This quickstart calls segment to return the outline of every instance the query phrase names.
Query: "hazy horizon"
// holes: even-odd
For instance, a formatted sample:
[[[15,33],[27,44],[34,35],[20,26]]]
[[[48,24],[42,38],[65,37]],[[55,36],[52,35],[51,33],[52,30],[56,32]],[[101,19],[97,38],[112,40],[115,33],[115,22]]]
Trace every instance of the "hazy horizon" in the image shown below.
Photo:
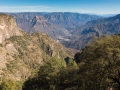
[[[119,9],[120,7],[119,2],[120,4],[120,0],[18,0],[20,1],[16,0],[5,0],[0,2],[0,12],[15,12],[13,13],[18,12],[72,12],[88,14],[96,14],[100,15],[107,14],[118,14],[120,13],[120,9]]]

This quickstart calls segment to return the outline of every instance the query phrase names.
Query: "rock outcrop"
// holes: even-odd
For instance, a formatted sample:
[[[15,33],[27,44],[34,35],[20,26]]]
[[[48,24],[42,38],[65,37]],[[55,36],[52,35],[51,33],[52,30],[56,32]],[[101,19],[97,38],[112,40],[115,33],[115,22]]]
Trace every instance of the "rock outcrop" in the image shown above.
[[[63,38],[71,35],[69,33],[66,29],[59,27],[58,27],[55,25],[49,22],[42,16],[36,16],[32,19],[31,24],[32,27],[28,33],[32,33],[39,32],[45,33],[51,37],[55,40],[57,40],[61,38]]]
[[[77,27],[74,31],[75,31],[70,38],[70,41],[63,41],[62,44],[67,47],[72,48],[78,49],[79,50],[83,48],[92,40],[93,36],[101,37],[102,36],[107,35],[111,35],[120,34],[120,14],[117,15],[112,17],[106,18],[102,18],[100,19],[87,22],[86,24],[81,27]]]
[[[4,14],[0,14],[0,33],[1,37],[0,48],[0,77],[1,79],[5,78],[9,79],[13,79],[16,81],[24,80],[28,78],[34,70],[36,70],[45,62],[43,61],[49,60],[49,59],[54,57],[56,58],[63,59],[67,57],[67,56],[72,57],[73,57],[73,51],[69,49],[66,48],[57,42],[55,41],[47,35],[42,33],[27,34],[22,31],[18,28],[14,19],[10,16]],[[45,21],[41,18],[43,17],[36,17],[39,21],[36,22],[41,22]]]
[[[19,28],[17,26],[15,21],[11,16],[4,14],[0,14],[0,43],[4,41],[6,37],[7,38],[10,38],[12,36],[18,36],[22,35]]]

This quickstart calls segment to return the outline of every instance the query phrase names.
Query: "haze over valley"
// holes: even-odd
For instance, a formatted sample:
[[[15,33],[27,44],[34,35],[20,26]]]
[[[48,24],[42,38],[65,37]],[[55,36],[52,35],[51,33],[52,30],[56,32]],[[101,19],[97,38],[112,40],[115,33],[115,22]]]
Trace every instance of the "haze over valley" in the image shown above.
[[[85,0],[32,0],[6,0],[0,2],[0,90],[120,90],[120,9],[119,0]]]
[[[25,32],[29,34],[33,33],[40,32],[44,33],[48,35],[58,42],[64,45],[65,47],[79,50],[85,47],[94,36],[98,36],[99,37],[105,35],[110,35],[119,34],[119,15],[111,16],[106,18],[102,16],[98,15],[82,14],[78,13],[64,12],[57,12],[49,13],[45,14],[41,12],[38,13],[34,12],[25,12],[21,13],[9,13],[9,15],[13,16],[16,20],[18,27],[25,31]]]

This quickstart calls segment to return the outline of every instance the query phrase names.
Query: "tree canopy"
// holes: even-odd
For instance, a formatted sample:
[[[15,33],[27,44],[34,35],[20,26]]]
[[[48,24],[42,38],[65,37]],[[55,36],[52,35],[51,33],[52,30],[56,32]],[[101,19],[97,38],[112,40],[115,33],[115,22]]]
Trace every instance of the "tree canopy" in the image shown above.
[[[79,57],[77,61],[79,61],[80,72],[79,79],[80,83],[79,84],[79,88],[83,88],[81,89],[86,90],[89,88],[89,90],[98,90],[110,88],[116,88],[116,87],[120,89],[120,36],[118,35],[114,36],[109,36],[98,38],[93,41],[83,49],[82,48],[80,55],[79,53]]]
[[[35,90],[33,89],[38,90],[43,89],[56,90],[60,90],[67,87],[71,86],[75,80],[76,74],[77,76],[78,67],[74,60],[69,58],[68,59],[68,63],[66,64],[65,60],[53,58],[51,59],[46,61],[43,66],[41,66],[38,72],[37,76],[35,76],[31,78],[30,78],[25,82],[23,86],[23,90]]]

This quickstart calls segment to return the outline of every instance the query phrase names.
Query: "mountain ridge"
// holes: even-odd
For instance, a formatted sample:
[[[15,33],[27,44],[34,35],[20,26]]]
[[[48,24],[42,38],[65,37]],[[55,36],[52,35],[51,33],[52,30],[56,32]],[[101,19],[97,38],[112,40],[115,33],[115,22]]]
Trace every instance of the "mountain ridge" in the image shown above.
[[[97,18],[102,18],[101,16],[93,15],[85,14],[75,13],[65,12],[61,12],[45,13],[45,14],[38,12],[30,13],[32,12],[25,12],[27,13],[23,12],[25,13],[6,13],[8,14],[15,18],[18,26],[20,28],[26,32],[29,33],[40,32],[38,31],[45,33],[50,36],[57,41],[66,46],[66,45],[62,43],[65,41],[70,41],[70,39],[69,39],[74,32],[75,28],[84,24],[89,21],[99,19]],[[46,21],[46,25],[50,25],[49,27],[45,27],[45,28],[38,22],[31,25],[32,20],[37,16],[43,16]]]
[[[84,25],[82,27],[78,27],[75,29],[73,34],[70,38],[71,41],[65,42],[63,42],[63,45],[70,48],[74,48],[78,49],[78,50],[83,48],[84,47],[91,41],[94,36],[100,37],[106,35],[112,35],[119,34],[120,32],[120,14],[117,15],[112,17],[106,18],[101,18],[97,20],[93,20],[88,22]]]
[[[10,32],[10,37],[6,37],[0,44],[0,76],[1,80],[4,79],[12,79],[16,81],[20,81],[23,80],[23,81],[29,77],[32,73],[33,72],[39,68],[44,62],[44,61],[49,60],[49,59],[54,57],[55,58],[63,59],[67,57],[73,57],[74,53],[74,50],[68,49],[63,46],[57,42],[52,39],[52,38],[47,35],[43,33],[40,33],[28,34],[22,31],[17,27],[15,22],[13,23],[10,22],[12,21],[11,20],[15,21],[14,20],[11,16],[5,15],[3,15],[4,17],[5,18],[1,17],[1,13],[0,16],[0,21],[1,19],[6,20],[6,19],[8,20],[7,23],[11,23],[10,25],[9,29],[8,30],[10,29],[13,31],[14,31],[12,35]],[[6,33],[7,29],[4,29],[4,33],[5,31]],[[10,17],[10,19],[6,18],[9,17]],[[10,28],[10,27],[14,27],[12,28]],[[16,34],[17,33],[19,34]]]
[[[15,35],[18,36],[22,35],[22,31],[21,33],[20,28],[18,28],[16,24],[14,19],[10,16],[5,14],[0,14],[0,43],[4,41],[6,38],[10,38],[10,37]]]

